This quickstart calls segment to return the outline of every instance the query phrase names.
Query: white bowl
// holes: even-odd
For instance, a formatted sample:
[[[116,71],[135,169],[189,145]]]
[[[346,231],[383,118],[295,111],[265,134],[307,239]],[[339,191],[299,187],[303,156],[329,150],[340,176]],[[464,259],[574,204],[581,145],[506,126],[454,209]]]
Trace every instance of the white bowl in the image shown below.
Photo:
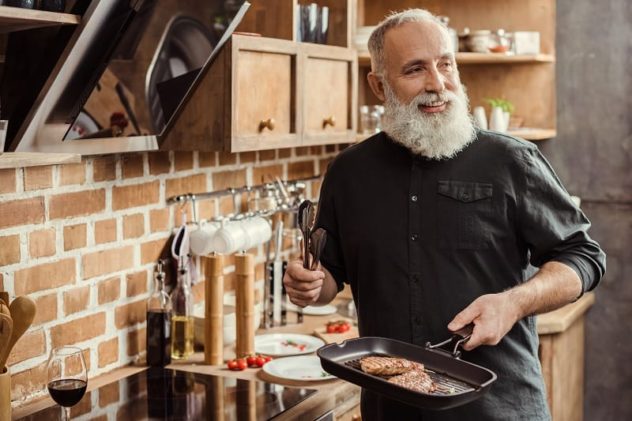
[[[223,332],[223,339],[224,345],[230,345],[236,342],[236,321],[235,306],[224,305]],[[194,310],[194,342],[199,345],[204,345],[204,326],[205,322],[204,313],[204,308],[203,306]],[[261,320],[262,310],[262,303],[257,303],[255,306],[255,314],[253,320],[253,326],[255,330],[259,328]]]

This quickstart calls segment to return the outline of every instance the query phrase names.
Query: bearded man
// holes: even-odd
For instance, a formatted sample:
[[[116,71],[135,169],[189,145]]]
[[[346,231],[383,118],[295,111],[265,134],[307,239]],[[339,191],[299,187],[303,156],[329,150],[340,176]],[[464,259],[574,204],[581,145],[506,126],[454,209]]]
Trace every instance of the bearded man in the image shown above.
[[[448,31],[434,16],[424,10],[414,9],[388,16],[374,31],[368,43],[373,64],[368,80],[375,95],[385,102],[385,131],[345,150],[331,164],[324,179],[320,195],[317,225],[327,230],[328,236],[320,270],[306,271],[298,261],[290,263],[283,282],[293,303],[302,306],[329,303],[348,282],[357,308],[360,335],[392,338],[422,346],[427,342],[437,343],[470,323],[474,326],[470,340],[464,346],[463,359],[493,370],[499,377],[485,396],[464,406],[444,411],[431,411],[410,407],[363,390],[362,411],[363,420],[550,420],[538,356],[538,340],[534,315],[561,307],[595,287],[605,271],[605,257],[598,244],[588,236],[589,221],[577,207],[535,145],[507,135],[474,129],[468,110],[468,99],[461,84]]]

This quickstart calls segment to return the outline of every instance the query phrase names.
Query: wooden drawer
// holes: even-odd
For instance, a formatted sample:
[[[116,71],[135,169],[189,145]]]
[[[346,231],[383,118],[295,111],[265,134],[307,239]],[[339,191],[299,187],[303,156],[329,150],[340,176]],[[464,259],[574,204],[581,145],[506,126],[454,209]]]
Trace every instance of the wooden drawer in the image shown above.
[[[350,50],[334,47],[325,47],[306,44],[302,46],[304,64],[303,77],[304,112],[303,119],[303,145],[309,145],[331,143],[338,143],[347,141],[354,142],[355,138],[357,71],[357,56]]]

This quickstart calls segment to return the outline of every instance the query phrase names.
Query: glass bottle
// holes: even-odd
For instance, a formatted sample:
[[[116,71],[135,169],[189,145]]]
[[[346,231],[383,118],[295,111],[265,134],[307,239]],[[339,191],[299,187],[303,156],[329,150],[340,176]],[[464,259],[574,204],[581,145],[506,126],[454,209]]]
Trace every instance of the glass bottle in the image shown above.
[[[190,286],[190,279],[185,260],[185,256],[180,256],[178,268],[177,284],[171,294],[172,308],[172,333],[171,356],[174,359],[183,359],[187,358],[193,354],[194,329],[193,306],[193,299]]]
[[[171,300],[168,294],[164,290],[164,286],[165,274],[162,268],[162,262],[159,262],[157,269],[154,275],[154,289],[147,301],[147,330],[146,337],[147,365],[155,367],[163,367],[171,362]]]

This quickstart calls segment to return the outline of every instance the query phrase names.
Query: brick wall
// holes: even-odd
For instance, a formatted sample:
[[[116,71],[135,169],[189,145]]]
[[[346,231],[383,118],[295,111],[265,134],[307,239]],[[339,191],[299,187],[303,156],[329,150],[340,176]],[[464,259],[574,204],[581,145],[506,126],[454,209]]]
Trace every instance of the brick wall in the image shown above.
[[[145,350],[145,301],[151,288],[154,264],[180,221],[182,206],[166,206],[166,199],[177,194],[210,191],[259,183],[267,176],[295,179],[321,173],[341,146],[322,146],[236,154],[220,153],[161,152],[84,158],[80,164],[0,170],[0,288],[9,291],[11,297],[27,295],[36,301],[38,311],[33,325],[16,345],[8,361],[12,376],[12,398],[16,404],[45,392],[47,358],[52,346],[72,344],[83,348],[91,377],[132,362]],[[199,218],[206,219],[232,210],[232,199],[227,198],[199,202]],[[263,279],[263,246],[257,252],[257,280]],[[197,302],[203,297],[204,285],[202,281],[193,288]],[[316,195],[320,183],[312,181],[307,194]],[[229,272],[226,277],[226,291],[233,290],[233,278]],[[184,207],[191,220],[190,204]]]

